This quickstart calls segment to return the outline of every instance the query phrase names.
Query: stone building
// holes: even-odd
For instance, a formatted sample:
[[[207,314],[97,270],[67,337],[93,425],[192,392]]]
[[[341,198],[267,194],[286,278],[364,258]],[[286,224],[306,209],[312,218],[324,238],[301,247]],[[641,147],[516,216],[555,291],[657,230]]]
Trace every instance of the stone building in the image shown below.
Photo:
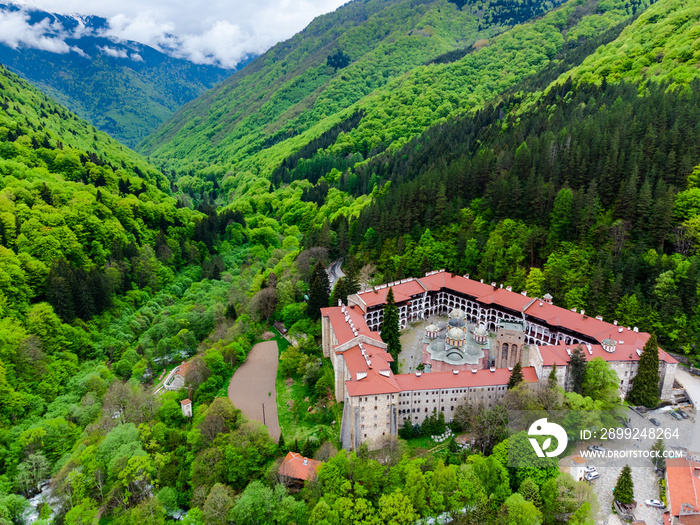
[[[626,395],[636,374],[641,349],[649,338],[648,334],[603,321],[602,317],[587,317],[584,311],[569,310],[552,305],[551,295],[531,299],[525,292],[516,293],[495,283],[487,284],[438,270],[418,279],[407,279],[348,296],[348,305],[322,309],[323,356],[330,358],[334,368],[336,400],[345,401],[340,440],[346,449],[355,449],[362,441],[374,446],[385,435],[396,435],[406,418],[418,424],[434,411],[444,412],[447,422],[452,419],[454,409],[464,401],[481,401],[490,405],[498,402],[506,393],[510,370],[517,361],[522,363],[525,382],[546,381],[556,362],[558,382],[565,388],[569,388],[568,359],[573,348],[581,344],[588,360],[599,355],[608,361],[620,378],[620,396]],[[438,372],[394,375],[389,368],[392,359],[379,335],[388,288],[393,289],[402,329],[414,320],[449,314],[443,351],[464,349],[463,340],[475,348],[488,344],[490,331],[496,339],[488,356],[476,360],[473,368]],[[661,398],[670,400],[677,362],[660,348]],[[431,345],[442,344],[433,325],[427,337]],[[476,327],[467,337],[469,323]]]
[[[496,353],[494,366],[497,368],[513,368],[516,362],[522,362],[525,340],[524,323],[520,321],[508,321],[503,319],[498,321],[496,332]]]
[[[186,383],[186,377],[190,367],[191,366],[190,362],[183,361],[180,365],[178,365],[175,369],[165,381],[165,390],[178,390],[184,387]]]

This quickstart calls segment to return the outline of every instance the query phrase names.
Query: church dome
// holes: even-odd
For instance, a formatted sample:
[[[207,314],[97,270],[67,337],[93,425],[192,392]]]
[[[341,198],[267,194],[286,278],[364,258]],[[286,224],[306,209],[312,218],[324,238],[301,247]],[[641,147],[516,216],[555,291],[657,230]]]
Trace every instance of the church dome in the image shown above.
[[[456,308],[450,312],[449,316],[451,319],[458,318],[464,319],[466,316],[465,312],[460,309]]]
[[[459,328],[453,327],[455,328],[452,328],[448,331],[447,336],[450,339],[465,339],[465,335],[464,331]]]
[[[430,324],[424,329],[428,332],[434,332],[439,331],[439,328],[434,324]]]
[[[488,332],[487,331],[483,325],[482,325],[475,329],[474,334],[476,336],[488,336]]]
[[[464,319],[459,317],[455,317],[450,319],[448,323],[450,327],[455,327],[462,328],[466,326],[466,323]]]

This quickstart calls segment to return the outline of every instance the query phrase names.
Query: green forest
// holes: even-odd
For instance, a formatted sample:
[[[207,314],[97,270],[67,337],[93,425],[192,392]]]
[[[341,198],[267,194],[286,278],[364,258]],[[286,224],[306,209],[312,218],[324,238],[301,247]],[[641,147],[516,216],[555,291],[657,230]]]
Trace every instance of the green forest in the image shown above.
[[[522,446],[524,436],[507,437],[503,408],[463,407],[450,428],[478,436],[474,450],[461,448],[454,438],[437,444],[429,437],[446,431],[446,422],[436,414],[419,427],[406,426],[380,450],[337,451],[342,406],[334,400],[332,366],[321,358],[319,306],[334,304],[356,289],[444,268],[540,296],[551,292],[555,303],[656,334],[662,347],[700,363],[700,50],[700,0],[571,0],[567,2],[371,0],[347,4],[265,53],[217,87],[187,105],[139,147],[143,157],[81,119],[5,68],[0,68],[0,416],[0,524],[160,524],[179,519],[183,524],[414,524],[417,519],[444,515],[461,524],[591,524],[599,508],[589,485],[559,474],[558,468],[508,469],[508,448]],[[282,437],[275,443],[262,425],[248,420],[225,396],[230,377],[276,320],[284,323],[296,345],[273,333],[281,351],[276,385]],[[505,403],[510,408],[615,409],[618,378],[601,358],[579,369],[574,392],[565,393],[551,380],[533,393],[514,376]],[[288,450],[325,461],[317,479],[295,492],[276,473]],[[152,395],[164,375],[187,358],[192,365],[186,389]],[[329,299],[324,267],[341,257],[345,274]],[[29,500],[49,490],[49,502],[34,509]],[[193,400],[193,418],[183,417],[179,401]]]

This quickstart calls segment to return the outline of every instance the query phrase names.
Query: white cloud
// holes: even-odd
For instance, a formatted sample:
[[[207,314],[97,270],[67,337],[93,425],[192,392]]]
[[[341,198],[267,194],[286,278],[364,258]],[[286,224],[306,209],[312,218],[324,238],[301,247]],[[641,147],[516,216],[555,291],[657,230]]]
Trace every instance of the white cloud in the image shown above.
[[[173,55],[199,63],[217,63],[227,67],[232,67],[248,55],[262,53],[277,42],[290,37],[302,29],[316,16],[334,10],[347,0],[209,0],[202,2],[187,0],[101,0],[97,2],[89,0],[32,0],[32,6],[51,12],[66,14],[96,15],[109,19],[110,28],[106,35],[121,39],[137,41]]]
[[[141,55],[140,55],[137,53],[132,53],[129,58],[133,61],[138,62],[143,62],[144,60]]]
[[[77,46],[72,46],[71,45],[70,50],[76,53],[84,58],[90,58],[90,56]]]
[[[127,58],[128,54],[126,50],[122,49],[118,49],[107,46],[97,46],[100,51],[106,55],[115,58]]]
[[[26,13],[19,11],[13,12],[0,12],[0,42],[14,49],[23,48],[34,48],[62,54],[70,52],[70,47],[63,41],[64,35],[60,35],[60,29],[45,19],[40,24],[30,25]]]

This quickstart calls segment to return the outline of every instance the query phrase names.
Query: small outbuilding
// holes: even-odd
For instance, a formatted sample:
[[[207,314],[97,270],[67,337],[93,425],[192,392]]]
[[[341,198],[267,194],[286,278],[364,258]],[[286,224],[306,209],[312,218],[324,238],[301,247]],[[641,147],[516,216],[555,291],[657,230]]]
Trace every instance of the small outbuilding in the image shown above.
[[[297,453],[290,451],[282,462],[278,470],[278,474],[284,477],[291,484],[298,484],[302,485],[305,481],[315,480],[319,468],[324,462],[307,458]]]

